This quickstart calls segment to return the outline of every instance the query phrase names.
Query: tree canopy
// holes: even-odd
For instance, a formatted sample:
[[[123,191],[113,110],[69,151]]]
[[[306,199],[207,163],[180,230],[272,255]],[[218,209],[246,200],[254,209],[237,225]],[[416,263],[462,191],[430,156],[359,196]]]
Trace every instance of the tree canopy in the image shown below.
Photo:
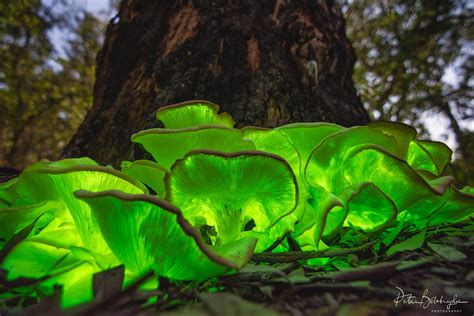
[[[1,65],[0,78],[0,163],[20,168],[41,158],[56,159],[79,125],[92,102],[92,92],[94,80],[95,59],[103,34],[103,21],[79,8],[73,8],[65,1],[56,1],[49,5],[39,0],[1,2],[0,9],[2,13],[0,35],[0,61]],[[66,32],[67,41],[60,48],[53,45],[51,32]]]
[[[348,35],[352,41],[358,59],[354,72],[354,79],[365,107],[373,120],[385,120],[405,122],[414,125],[428,137],[428,125],[427,116],[440,116],[446,119],[458,145],[458,163],[464,168],[457,173],[465,182],[469,171],[472,179],[473,151],[474,127],[472,123],[474,118],[473,103],[473,78],[474,54],[472,49],[474,29],[473,18],[473,8],[467,0],[411,1],[402,0],[388,1],[363,0],[361,1],[346,1],[343,5],[346,17]]]

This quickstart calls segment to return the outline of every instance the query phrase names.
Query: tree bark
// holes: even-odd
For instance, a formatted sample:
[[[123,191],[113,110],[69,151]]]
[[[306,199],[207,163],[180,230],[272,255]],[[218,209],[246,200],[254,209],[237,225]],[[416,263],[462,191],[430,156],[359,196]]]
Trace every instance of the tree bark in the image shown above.
[[[231,114],[237,123],[237,127],[252,125],[271,127],[298,121],[326,121],[348,126],[366,124],[368,117],[356,93],[352,79],[352,71],[355,60],[355,54],[345,34],[344,20],[336,4],[332,0],[269,1],[238,0],[188,1],[128,0],[122,3],[118,15],[108,25],[105,43],[98,57],[93,106],[78,131],[64,151],[63,156],[89,156],[102,163],[118,164],[121,160],[135,158],[130,136],[141,129],[159,126],[154,116],[159,107],[194,99],[204,99],[219,104],[222,110]]]

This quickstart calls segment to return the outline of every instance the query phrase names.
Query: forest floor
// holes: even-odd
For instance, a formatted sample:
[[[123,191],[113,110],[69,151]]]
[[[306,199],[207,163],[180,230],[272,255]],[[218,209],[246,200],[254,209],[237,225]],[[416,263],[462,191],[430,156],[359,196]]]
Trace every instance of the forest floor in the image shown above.
[[[160,289],[153,291],[138,290],[140,281],[125,290],[120,290],[120,283],[114,275],[118,271],[110,270],[100,278],[97,300],[93,303],[62,312],[58,309],[57,298],[53,297],[45,299],[40,303],[25,310],[28,314],[107,315],[255,315],[352,315],[356,316],[373,315],[474,315],[474,220],[458,224],[433,227],[414,234],[399,232],[380,240],[373,240],[368,236],[347,232],[338,244],[347,246],[321,253],[293,252],[282,254],[257,254],[239,274],[221,277],[203,282],[188,282],[174,283],[160,278]],[[309,266],[307,260],[298,259],[309,255],[315,257],[329,257]],[[386,246],[392,244],[392,250]]]

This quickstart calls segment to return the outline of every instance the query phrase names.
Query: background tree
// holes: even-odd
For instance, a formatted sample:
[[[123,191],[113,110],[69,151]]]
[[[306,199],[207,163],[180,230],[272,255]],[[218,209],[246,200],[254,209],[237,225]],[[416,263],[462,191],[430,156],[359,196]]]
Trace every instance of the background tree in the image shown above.
[[[57,1],[48,5],[38,0],[4,2],[0,3],[0,10],[3,14],[1,20],[0,39],[1,43],[0,50],[0,163],[20,168],[41,158],[56,159],[61,151],[81,122],[92,101],[92,88],[94,80],[95,56],[100,46],[103,29],[102,22],[79,8],[72,8],[66,2]],[[68,30],[69,36],[61,55],[51,41],[50,32],[55,29]]]
[[[448,120],[450,129],[458,145],[456,171],[459,179],[464,183],[474,178],[474,111],[473,74],[474,56],[473,45],[474,23],[474,9],[467,0],[418,0],[414,1],[400,0],[363,0],[359,1],[345,1],[343,5],[348,25],[348,33],[353,43],[358,59],[355,68],[354,79],[361,95],[362,100],[372,119],[400,121],[414,125],[428,137],[427,116],[440,116]]]
[[[240,1],[235,3],[226,1],[147,1],[128,0],[123,2],[117,15],[108,26],[105,43],[98,57],[98,68],[94,94],[94,104],[75,136],[64,152],[64,156],[90,156],[102,163],[118,163],[124,159],[134,159],[130,137],[134,132],[157,124],[153,114],[159,107],[196,98],[207,99],[221,105],[223,111],[229,112],[238,122],[237,126],[248,125],[274,126],[296,121],[331,121],[347,126],[367,123],[367,116],[357,96],[352,79],[352,71],[355,55],[345,35],[343,18],[334,1]]]
[[[129,134],[145,125],[152,126],[154,122],[152,113],[159,106],[196,97],[205,97],[241,113],[247,123],[272,126],[292,120],[333,120],[334,115],[327,116],[335,102],[355,104],[354,92],[348,100],[338,94],[345,89],[353,92],[352,83],[346,80],[341,84],[331,71],[336,64],[338,75],[341,67],[349,69],[355,57],[345,39],[339,40],[342,20],[332,3],[328,14],[333,20],[327,27],[307,16],[317,9],[325,10],[309,2],[300,2],[301,7],[281,1],[270,4],[263,3],[254,8],[249,4],[231,8],[216,14],[223,2],[210,3],[197,1],[196,8],[210,8],[196,23],[196,13],[184,4],[156,4],[164,7],[156,17],[149,15],[128,17],[152,5],[145,1],[141,6],[125,1],[121,12],[109,27],[109,39],[101,58],[102,62],[100,82],[96,85],[96,103],[115,109],[131,104],[130,108],[119,113],[99,114],[97,128],[112,131],[115,116],[124,118],[125,134],[117,138],[116,151],[127,151],[128,158],[133,155],[131,148],[125,148]],[[364,0],[356,1],[340,0],[346,18],[348,34],[358,57],[354,78],[365,108],[372,119],[398,120],[413,124],[427,137],[429,121],[426,117],[440,117],[449,122],[451,135],[455,135],[458,146],[454,170],[463,185],[474,179],[472,116],[473,9],[467,0],[445,1]],[[41,158],[55,159],[72,136],[91,104],[94,77],[95,55],[101,43],[103,22],[82,8],[64,0],[50,1],[29,0],[0,3],[0,42],[0,164],[21,167]],[[93,146],[86,141],[92,139],[84,127],[66,153],[79,156],[82,147]],[[64,45],[63,53],[58,54],[58,42],[51,42],[50,31],[59,29],[69,39]],[[137,28],[143,29],[142,36],[133,37]],[[341,122],[346,116],[336,115],[334,121]],[[217,87],[215,92],[198,82]],[[90,114],[89,127],[96,115]],[[176,50],[172,50],[164,43],[171,43]],[[116,42],[123,39],[130,42],[122,44]],[[129,110],[128,119],[121,115]],[[150,79],[140,84],[139,78]],[[161,53],[156,56],[148,52],[154,51]],[[204,32],[208,38],[200,41]],[[148,117],[144,119],[140,116],[146,112]],[[82,149],[85,154],[94,150]]]

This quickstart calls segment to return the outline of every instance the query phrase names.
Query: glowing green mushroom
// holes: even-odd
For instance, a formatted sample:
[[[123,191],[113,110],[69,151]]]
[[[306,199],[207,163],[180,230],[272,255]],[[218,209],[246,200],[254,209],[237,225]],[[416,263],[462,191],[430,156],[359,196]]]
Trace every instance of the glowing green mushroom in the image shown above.
[[[166,169],[158,164],[148,160],[137,160],[132,162],[126,161],[121,162],[121,171],[126,174],[138,180],[146,185],[154,191],[159,198],[163,198],[165,193],[164,184],[164,178],[166,171]]]
[[[427,171],[434,175],[440,175],[443,171],[447,163],[451,160],[452,152],[450,148],[444,144],[439,142],[414,140],[410,144],[407,160],[410,166],[418,171]],[[425,173],[420,172],[423,176]]]
[[[51,277],[40,283],[38,287],[38,291],[42,292],[42,295],[50,296],[54,294],[55,285],[61,285],[61,300],[60,304],[61,308],[69,308],[78,306],[78,305],[90,302],[94,299],[93,280],[93,275],[101,270],[90,261],[78,261],[78,262],[62,270],[60,274]]]
[[[246,127],[241,130],[244,138],[251,140],[259,150],[275,154],[285,159],[291,167],[296,177],[299,188],[299,202],[296,209],[286,220],[296,222],[298,219],[300,224],[295,228],[302,232],[311,225],[306,225],[304,229],[301,224],[305,224],[313,219],[302,219],[306,211],[312,205],[305,203],[310,197],[305,179],[302,175],[305,164],[313,148],[323,139],[329,135],[343,129],[340,126],[328,123],[296,123],[282,126],[275,129],[271,129],[255,127]]]
[[[341,126],[329,123],[296,123],[280,126],[276,130],[280,131],[283,135],[287,137],[288,141],[293,145],[297,152],[299,157],[299,173],[304,175],[304,170],[305,164],[314,148],[324,139],[328,136],[344,129]]]
[[[10,179],[6,182],[2,183],[0,183],[0,208],[4,207],[8,207],[13,206],[17,197],[16,191],[16,184],[18,181],[18,177]]]
[[[331,192],[340,191],[347,186],[355,183],[346,179],[344,172],[352,170],[374,175],[376,174],[383,178],[383,171],[380,166],[367,164],[369,161],[362,158],[358,158],[362,164],[351,169],[347,169],[341,168],[341,165],[352,156],[370,149],[383,153],[377,157],[385,156],[394,158],[378,158],[387,161],[388,165],[384,167],[387,171],[391,171],[389,165],[396,165],[397,167],[389,173],[394,176],[398,172],[400,168],[404,170],[404,174],[408,173],[418,183],[422,183],[422,187],[426,185],[419,176],[415,175],[413,170],[405,161],[413,133],[411,128],[403,124],[399,124],[384,122],[377,124],[372,124],[368,126],[350,128],[333,134],[324,139],[313,151],[306,165],[306,177],[310,184],[314,184],[322,186]],[[385,179],[385,183],[400,181],[396,178],[389,181]],[[400,130],[401,136],[397,138],[396,130]],[[366,170],[360,166],[367,166]]]
[[[369,145],[355,148],[349,152],[347,158],[343,164],[343,179],[349,183],[372,182],[383,192],[393,200],[399,210],[402,211],[421,198],[443,193],[447,186],[452,181],[452,177],[438,178],[428,182],[420,176],[404,161],[399,159],[378,147]],[[342,183],[335,181],[336,185]],[[310,166],[308,170],[312,170]]]
[[[311,186],[319,186],[338,197],[342,202],[347,210],[345,225],[352,225],[367,231],[377,230],[382,228],[395,218],[396,213],[405,211],[417,204],[431,197],[441,195],[452,180],[450,177],[434,178],[427,181],[423,178],[403,160],[410,153],[409,148],[415,133],[413,129],[401,124],[384,123],[372,124],[366,127],[356,127],[337,132],[327,137],[313,150],[306,166],[305,176]],[[334,233],[334,226],[324,227],[323,235],[330,235]],[[336,223],[339,223],[344,216],[344,212],[338,211]],[[430,210],[426,210],[425,217],[435,210],[437,205],[433,205]],[[316,238],[320,231],[315,231]],[[324,210],[323,214],[331,214]],[[326,225],[330,220],[325,220]],[[317,195],[312,198],[318,199]]]
[[[245,236],[254,236],[259,238],[257,252],[270,246],[279,237],[283,236],[287,231],[280,230],[281,226],[272,227],[283,217],[291,213],[297,204],[298,194],[298,189],[294,175],[288,164],[280,157],[266,153],[255,151],[239,152],[230,154],[208,151],[196,151],[190,153],[174,164],[170,172],[165,178],[167,192],[166,199],[181,209],[185,217],[207,237],[213,245],[224,245]]]
[[[338,231],[343,224],[347,214],[347,209],[343,207],[344,205],[340,199],[320,186],[315,185],[309,187],[308,191],[310,198],[307,203],[311,206],[306,209],[304,216],[296,227],[292,236],[301,248],[307,250],[323,250],[320,245],[320,242],[323,232],[331,236]]]
[[[295,239],[310,227],[314,225],[317,227],[315,234],[320,233],[319,228],[326,227],[327,231],[336,231],[329,228],[331,226],[338,227],[340,222],[344,217],[344,212],[341,207],[340,201],[335,199],[330,193],[322,192],[321,188],[310,187],[307,183],[304,173],[305,166],[313,149],[323,140],[330,135],[343,130],[341,126],[329,123],[295,123],[281,126],[277,128],[288,140],[291,145],[295,148],[299,158],[298,171],[294,171],[296,172],[300,190],[300,201],[309,200],[311,203],[302,203],[305,207],[304,213],[295,229],[293,236]],[[328,216],[327,222],[324,220]]]
[[[321,230],[324,226],[328,229],[331,224],[340,223],[344,221],[345,216],[341,214],[341,202],[333,197],[331,194],[318,189],[309,187],[303,175],[304,167],[313,148],[329,135],[339,131],[343,128],[335,124],[323,123],[297,123],[282,126],[276,129],[267,129],[252,127],[247,127],[242,129],[242,135],[255,143],[257,149],[276,154],[284,158],[290,165],[296,177],[299,187],[299,202],[296,209],[288,218],[283,220],[290,221],[292,216],[299,221],[294,230],[293,237],[297,239],[298,243],[303,247],[308,243],[304,240],[311,240],[310,245],[315,245],[313,239],[305,238],[310,234],[320,235]],[[327,216],[331,217],[327,220],[328,225],[325,226]],[[316,194],[321,194],[315,198],[311,198]],[[315,231],[313,232],[306,231],[311,228]]]
[[[313,246],[308,249],[317,249],[321,250],[319,243],[323,236],[329,240],[335,236],[343,226],[352,226],[361,229],[366,232],[371,232],[380,231],[388,225],[397,215],[397,210],[395,205],[391,199],[372,183],[366,182],[361,182],[347,187],[337,195],[332,194],[319,186],[311,186],[309,190],[312,197],[309,202],[312,207],[305,215],[299,226],[298,224],[293,237],[301,246]]]
[[[394,203],[399,211],[403,211],[419,201],[435,195],[441,194],[444,190],[446,185],[452,179],[446,178],[447,182],[439,183],[435,181],[430,185],[405,162],[388,153],[379,147],[371,145],[367,145],[353,148],[346,153],[346,159],[339,161],[337,168],[333,169],[332,173],[326,169],[325,178],[321,176],[324,168],[322,165],[318,164],[317,149],[315,149],[314,154],[307,167],[307,177],[308,181],[318,184],[324,183],[326,189],[340,196],[343,191],[349,186],[360,183],[367,182],[371,182],[388,198]]]
[[[303,216],[306,208],[306,204],[305,202],[308,196],[306,188],[300,176],[300,158],[296,149],[281,132],[275,129],[256,127],[243,127],[241,131],[244,138],[254,143],[257,150],[277,155],[287,161],[295,175],[298,185],[300,202],[292,213],[282,220],[288,224],[292,232],[294,224]]]
[[[160,275],[176,280],[203,280],[209,277],[221,275],[236,269],[240,269],[250,258],[257,242],[256,238],[248,237],[237,239],[225,245],[212,247],[207,245],[203,242],[199,233],[183,216],[180,210],[167,202],[148,195],[131,195],[116,191],[109,191],[94,193],[79,190],[75,195],[90,205],[98,221],[101,230],[108,244],[114,253],[125,265],[129,269],[138,275],[153,269]]]
[[[54,294],[55,286],[61,286],[61,298],[60,307],[66,308],[89,302],[93,299],[93,283],[92,285],[93,274],[102,270],[90,260],[82,260],[74,256],[70,250],[32,241],[26,240],[19,244],[4,261],[2,268],[9,271],[8,278],[12,280],[21,277],[28,277],[39,281],[33,286],[38,296],[50,296]]]
[[[463,190],[459,190],[452,186],[449,186],[442,196],[435,196],[426,200],[416,208],[413,207],[406,211],[408,216],[414,220],[424,220],[429,218],[429,225],[436,225],[448,223],[456,223],[467,219],[474,214],[474,192],[468,192]],[[427,209],[431,212],[421,212],[423,208]]]
[[[141,144],[147,152],[151,154],[156,162],[168,170],[173,165],[175,161],[184,157],[190,150],[216,150],[224,152],[232,152],[244,150],[251,150],[255,149],[255,145],[251,142],[243,139],[239,130],[223,127],[205,126],[182,129],[153,129],[142,131],[136,134],[132,135],[132,141]]]
[[[393,131],[399,127],[404,129],[407,126],[400,124],[392,125],[393,123],[384,122],[384,125],[379,124],[372,126],[364,126],[348,128],[332,134],[327,137],[318,145],[314,148],[310,159],[318,160],[319,170],[324,173],[319,175],[320,179],[328,178],[323,174],[333,173],[338,167],[342,161],[344,161],[349,149],[364,145],[376,145],[393,155],[401,159],[404,159],[408,150],[408,146],[411,140],[411,134],[407,133],[412,129],[407,127],[407,132],[402,133],[406,139],[401,141],[394,137],[395,133]],[[306,177],[309,181],[313,176],[307,174]],[[308,159],[306,169],[310,163]],[[319,184],[325,187],[325,184]]]
[[[8,271],[8,279],[12,280],[21,277],[37,279],[50,275],[60,274],[64,269],[68,269],[72,265],[76,264],[77,260],[70,255],[69,249],[50,245],[32,240],[25,240],[13,249],[5,259],[1,267],[7,271]]]
[[[8,281],[20,277],[38,278],[40,283],[35,286],[35,290],[41,295],[51,294],[55,284],[63,286],[61,306],[66,307],[92,300],[92,273],[120,264],[103,239],[102,234],[88,204],[75,198],[72,192],[78,189],[100,190],[102,188],[112,188],[135,193],[144,193],[147,189],[137,181],[109,167],[100,167],[90,159],[82,158],[80,159],[68,159],[56,162],[41,162],[28,167],[17,179],[15,186],[16,198],[12,201],[16,206],[0,210],[0,217],[9,221],[11,227],[2,229],[5,239],[30,223],[32,218],[40,217],[35,227],[44,222],[43,218],[48,214],[46,226],[34,229],[30,235],[5,254],[1,267],[6,270]]]
[[[392,199],[388,196],[379,188],[371,182],[364,182],[359,184],[353,185],[345,189],[340,198],[347,203],[347,215],[345,222],[347,226],[351,226],[358,227],[367,232],[379,231],[384,228],[389,224],[391,220],[395,219],[398,213],[396,206]]]
[[[52,219],[49,215],[54,212],[50,208],[63,203],[51,202],[44,202],[40,210],[46,210],[37,221],[38,229],[34,229],[29,237],[15,245],[6,255],[0,265],[7,273],[6,279],[10,281],[20,278],[28,278],[37,280],[33,290],[40,296],[48,296],[54,294],[54,288],[57,284],[62,287],[61,296],[61,307],[69,307],[92,300],[93,293],[92,288],[92,279],[93,273],[102,270],[95,261],[76,254],[80,254],[80,247],[83,243],[73,223],[64,222],[58,217]],[[78,281],[85,279],[90,280],[79,292],[73,291]],[[119,261],[110,253],[108,261],[110,265],[118,265]]]
[[[255,148],[260,151],[267,152],[281,157],[286,160],[296,175],[299,171],[300,159],[297,149],[291,144],[286,136],[280,131],[276,129],[263,128],[259,127],[245,127],[240,130],[245,140],[248,140],[255,144]]]
[[[445,144],[441,142],[433,141],[427,141],[419,140],[418,143],[422,145],[424,148],[430,155],[433,161],[437,168],[439,175],[443,171],[445,167],[450,161],[453,153],[451,149]]]
[[[211,125],[232,128],[235,123],[231,116],[227,113],[218,114],[219,106],[211,102],[199,100],[194,100],[160,108],[156,114],[157,119],[163,122],[166,129],[177,129],[201,126],[202,125]]]
[[[8,241],[13,235],[28,225],[45,213],[49,212],[53,214],[63,207],[60,203],[53,201],[43,201],[35,204],[15,207],[0,208],[0,246],[4,242]]]
[[[416,129],[408,125],[401,123],[395,122],[391,122],[381,121],[379,122],[373,122],[362,128],[363,129],[367,129],[373,131],[375,130],[383,133],[387,137],[391,138],[391,141],[388,143],[380,143],[372,137],[362,140],[364,144],[365,143],[369,143],[376,144],[383,148],[387,151],[401,159],[406,160],[406,158],[410,142],[414,140],[417,134]],[[359,137],[358,142],[362,141]]]
[[[300,190],[300,201],[311,199],[311,203],[300,202],[295,213],[300,217],[299,224],[295,227],[294,238],[302,235],[306,230],[315,225],[320,227],[314,232],[316,236],[321,233],[320,229],[325,227],[327,235],[335,233],[335,228],[344,222],[346,211],[341,209],[340,201],[335,201],[331,196],[331,189],[325,185],[326,175],[331,173],[338,168],[337,164],[342,158],[343,151],[336,147],[349,147],[363,143],[372,142],[385,145],[396,150],[399,155],[405,155],[404,144],[408,147],[409,141],[413,138],[412,129],[402,125],[388,123],[376,124],[372,127],[358,127],[350,129],[344,129],[337,125],[325,123],[299,123],[282,126],[275,130],[264,130],[256,128],[244,128],[242,132],[246,138],[251,139],[256,145],[257,149],[271,152],[280,155],[290,163],[297,177]],[[325,166],[318,171],[317,182],[312,182],[313,188],[309,188],[302,171],[305,167],[310,155],[315,147],[319,147],[318,158]],[[406,140],[398,142],[394,135],[399,127]],[[332,139],[329,145],[324,145],[327,138]],[[331,216],[327,221],[326,216]]]
[[[144,193],[148,191],[142,184],[130,177],[111,168],[92,165],[76,165],[70,160],[66,165],[64,161],[52,163],[36,168],[27,169],[20,175],[16,190],[20,196],[15,203],[18,205],[28,205],[38,203],[42,201],[49,200],[63,202],[66,207],[62,213],[57,215],[61,217],[65,221],[74,221],[78,231],[85,246],[94,248],[96,252],[105,254],[110,252],[102,237],[95,221],[91,216],[91,212],[89,206],[85,203],[75,198],[73,192],[77,190],[84,189],[95,191],[107,189],[115,189],[130,193]]]

